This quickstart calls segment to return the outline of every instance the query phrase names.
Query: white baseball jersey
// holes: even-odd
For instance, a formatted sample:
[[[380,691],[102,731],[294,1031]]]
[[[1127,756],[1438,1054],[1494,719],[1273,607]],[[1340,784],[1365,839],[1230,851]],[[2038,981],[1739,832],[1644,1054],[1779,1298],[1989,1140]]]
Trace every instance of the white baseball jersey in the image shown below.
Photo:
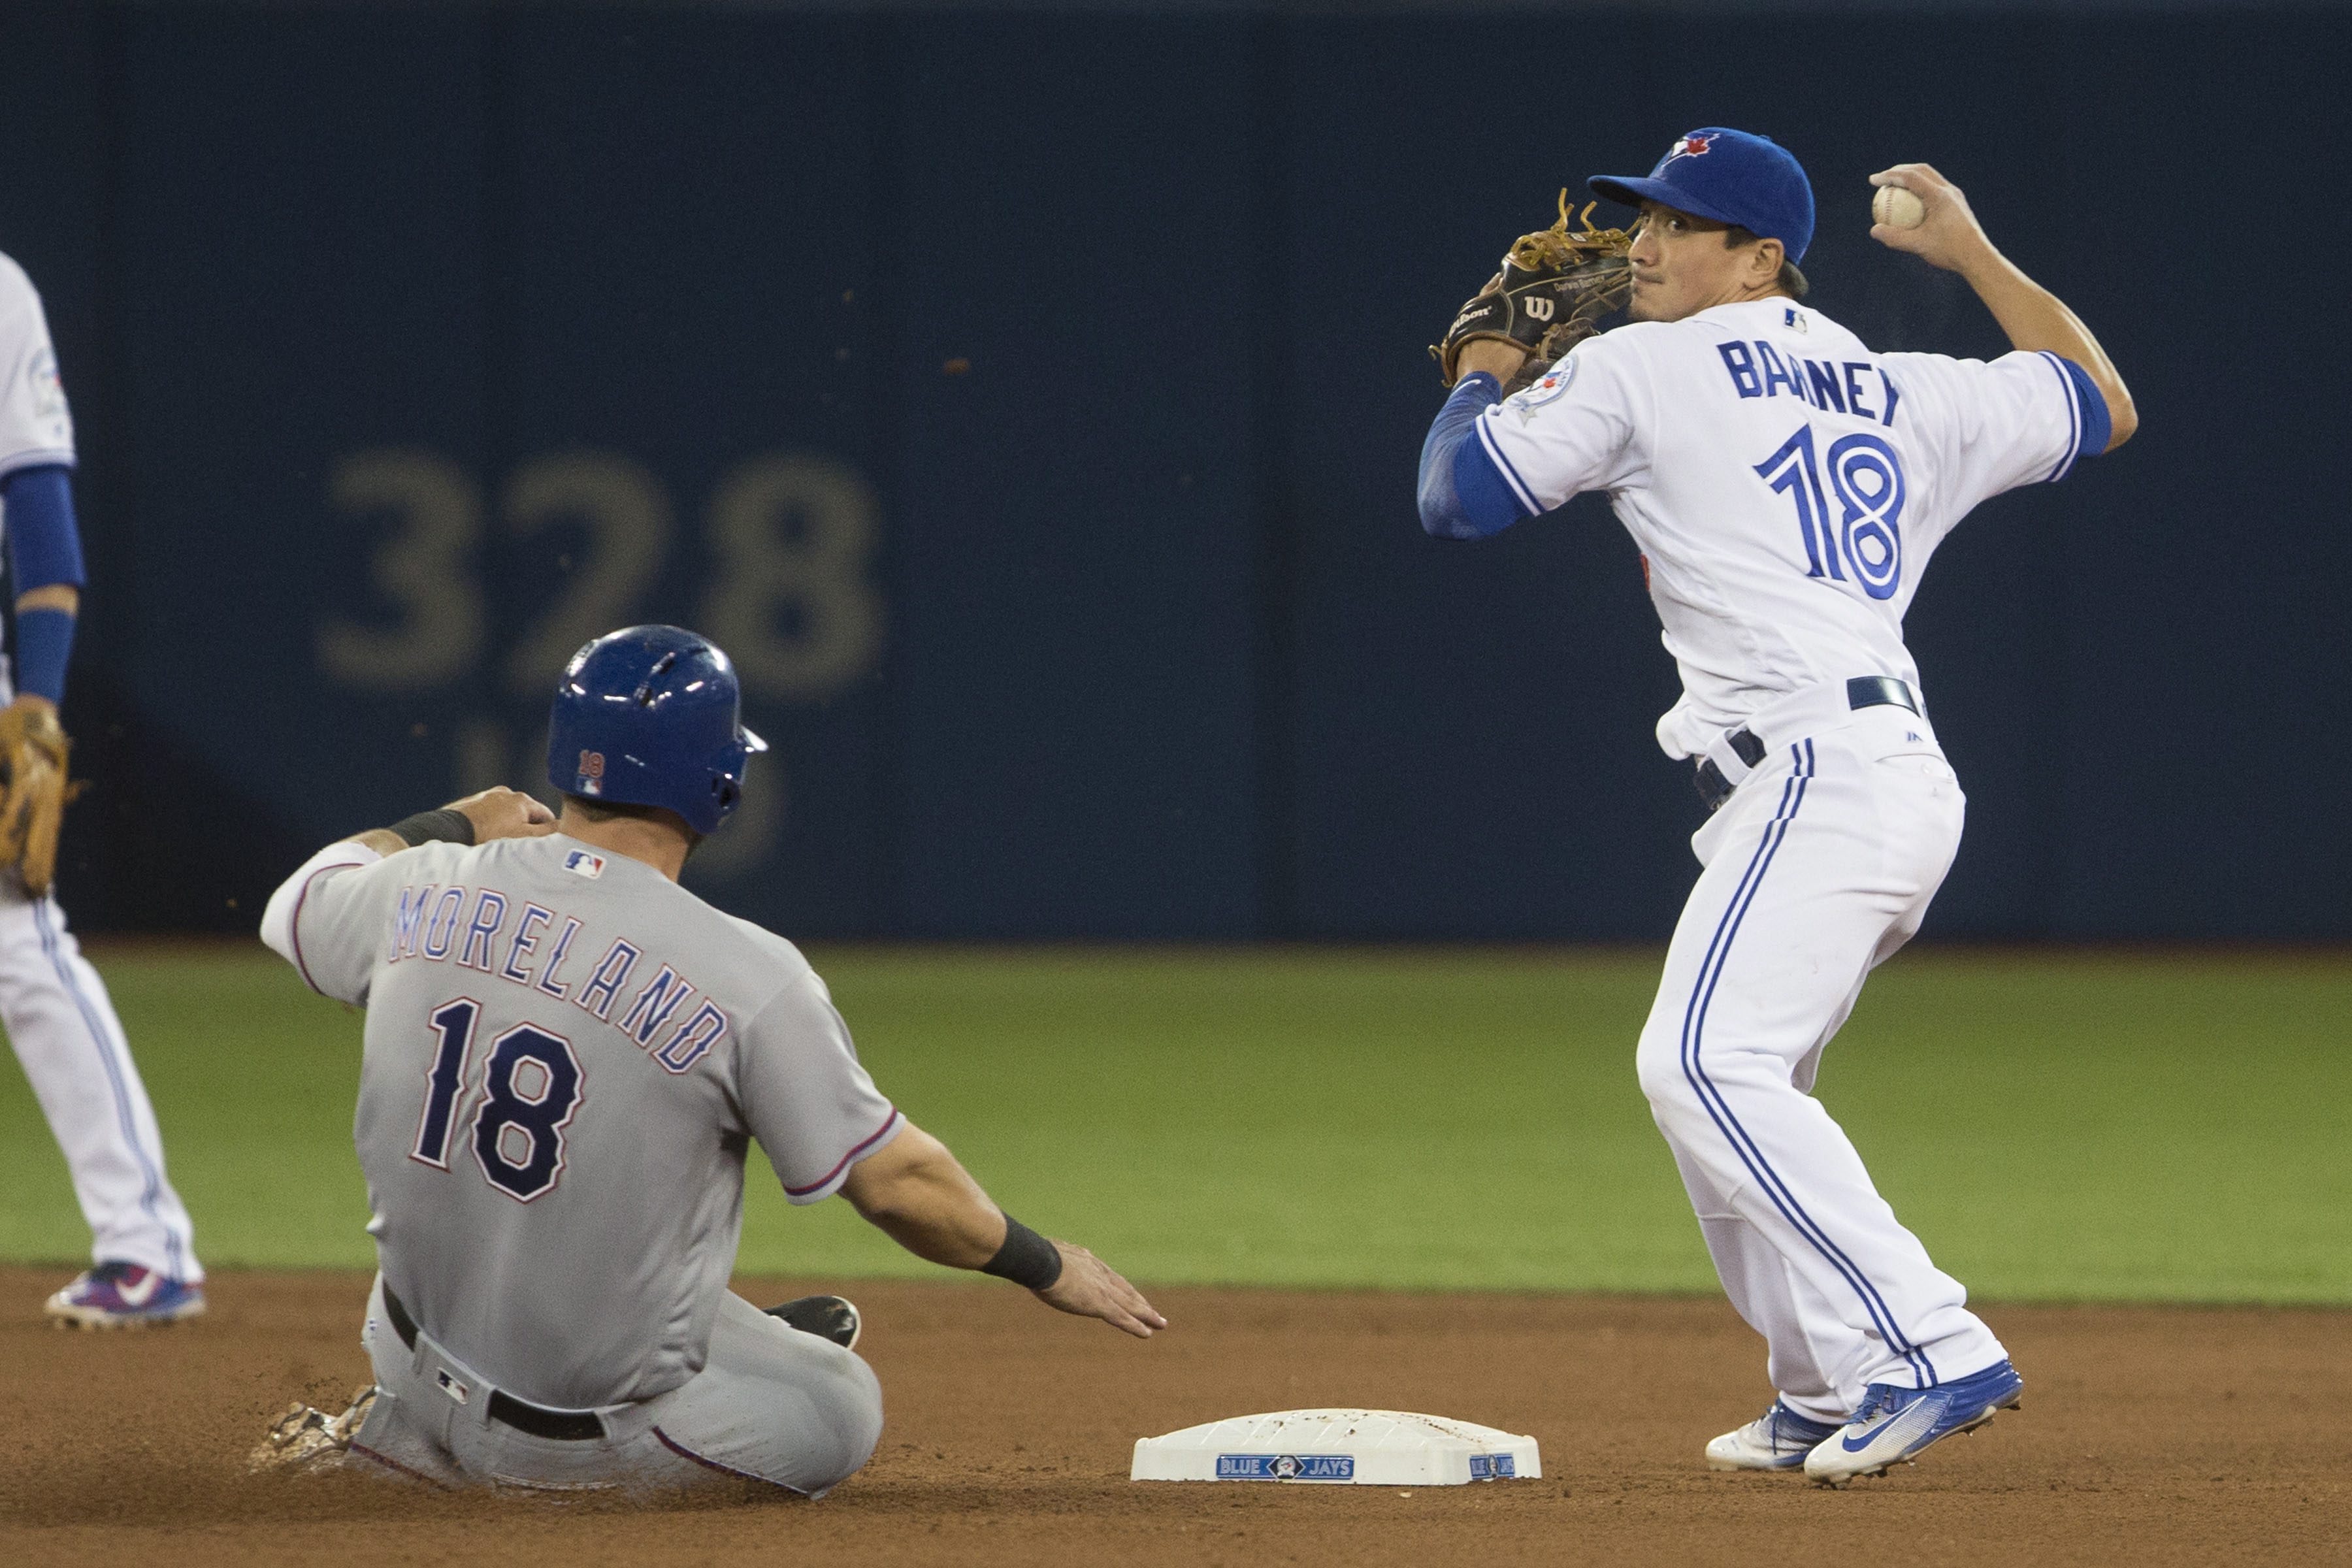
[[[40,298],[28,276],[14,259],[0,253],[0,479],[19,469],[50,464],[72,465],[76,459],[71,420]],[[0,665],[0,703],[14,695],[14,684],[5,667]]]
[[[431,842],[383,859],[356,843],[330,846],[272,897],[262,934],[320,993],[367,1007],[355,1132],[384,1280],[424,1330],[500,1388],[541,1405],[582,1410],[649,1399],[680,1385],[703,1366],[739,1240],[747,1142],[756,1137],[795,1204],[821,1200],[904,1125],[865,1071],[824,985],[793,943],[707,904],[647,865],[557,835],[468,847]]]
[[[1825,682],[1878,674],[1918,683],[1901,624],[1929,556],[1951,528],[1982,500],[2021,484],[2063,478],[2105,405],[2086,418],[2087,377],[2053,353],[2015,352],[1990,363],[1921,353],[1876,353],[1820,312],[1778,298],[1715,307],[1676,322],[1637,322],[1585,341],[1535,384],[1485,411],[1474,428],[1523,508],[1545,512],[1580,491],[1604,490],[1643,553],[1649,588],[1684,683],[1684,696],[1658,724],[1659,743],[1675,757],[1696,755],[1777,696]]]
[[[49,464],[73,465],[75,458],[72,424],[40,298],[23,268],[6,255],[0,255],[0,478],[19,468]]]
[[[184,1284],[202,1280],[187,1211],[167,1178],[157,1121],[102,981],[79,952],[55,898],[28,899],[15,877],[0,877],[0,1019],[68,1162],[80,1208],[93,1228],[93,1262],[129,1262]],[[0,254],[0,479],[27,468],[75,462],[73,428],[39,295],[21,266]],[[10,667],[0,659],[0,704],[14,694]]]

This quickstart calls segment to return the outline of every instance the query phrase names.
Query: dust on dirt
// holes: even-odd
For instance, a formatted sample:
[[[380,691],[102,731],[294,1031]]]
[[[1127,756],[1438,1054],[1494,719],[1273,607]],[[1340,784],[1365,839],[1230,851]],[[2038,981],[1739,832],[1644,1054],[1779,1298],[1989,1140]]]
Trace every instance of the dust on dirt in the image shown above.
[[[52,1331],[38,1309],[61,1275],[0,1268],[0,1561],[15,1563],[170,1561],[174,1566],[515,1561],[669,1565],[787,1553],[801,1563],[1022,1564],[1103,1562],[1197,1564],[1704,1563],[1854,1560],[1981,1564],[2352,1562],[2352,1314],[2307,1310],[1994,1307],[1988,1313],[2028,1378],[2024,1408],[1885,1478],[1831,1493],[1791,1477],[1707,1473],[1699,1447],[1768,1403],[1760,1344],[1720,1301],[1511,1295],[1441,1296],[1175,1289],[1153,1292],[1175,1327],[1148,1344],[1052,1313],[993,1281],[857,1285],[868,1355],[885,1388],[888,1425],[872,1464],[823,1502],[730,1498],[661,1507],[432,1494],[362,1474],[247,1477],[243,1458],[289,1399],[333,1405],[367,1378],[356,1336],[367,1280],[349,1273],[221,1274],[209,1317],[176,1328],[110,1335]],[[1133,1440],[1223,1415],[1332,1404],[1425,1411],[1537,1436],[1545,1478],[1440,1489],[1131,1483],[1125,1479]],[[739,1283],[761,1303],[823,1288],[803,1280]]]

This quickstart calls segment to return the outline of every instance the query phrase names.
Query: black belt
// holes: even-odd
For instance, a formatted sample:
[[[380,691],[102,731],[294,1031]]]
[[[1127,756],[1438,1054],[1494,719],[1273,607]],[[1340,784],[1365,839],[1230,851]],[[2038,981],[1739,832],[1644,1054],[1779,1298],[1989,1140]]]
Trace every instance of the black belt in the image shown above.
[[[1879,676],[1853,678],[1845,683],[1849,709],[1856,710],[1875,706],[1895,706],[1920,714],[1914,692],[1903,680]],[[1696,767],[1694,784],[1710,814],[1720,808],[1736,789],[1712,760],[1702,758]],[[1766,754],[1766,743],[1744,727],[1727,737],[1727,744],[1750,769],[1759,764]]]
[[[537,1406],[494,1389],[489,1395],[488,1416],[526,1433],[552,1440],[572,1441],[601,1439],[606,1433],[600,1417],[593,1413],[559,1411]],[[382,1290],[387,1317],[404,1345],[414,1352],[418,1335],[417,1325],[387,1283]]]

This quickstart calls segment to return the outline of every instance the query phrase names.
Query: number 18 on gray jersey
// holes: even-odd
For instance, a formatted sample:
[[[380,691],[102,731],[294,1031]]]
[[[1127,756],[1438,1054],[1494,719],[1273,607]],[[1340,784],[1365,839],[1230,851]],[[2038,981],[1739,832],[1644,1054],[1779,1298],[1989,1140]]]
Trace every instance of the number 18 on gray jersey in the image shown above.
[[[856,1159],[887,1142],[903,1123],[866,1072],[822,981],[791,942],[713,908],[644,864],[557,835],[467,847],[433,842],[383,859],[353,842],[330,846],[274,896],[262,934],[318,992],[368,1007],[355,1131],[383,1275],[409,1310],[443,1344],[519,1397],[575,1410],[645,1399],[678,1386],[701,1367],[738,1245],[745,1152],[756,1138],[795,1204],[830,1196]]]

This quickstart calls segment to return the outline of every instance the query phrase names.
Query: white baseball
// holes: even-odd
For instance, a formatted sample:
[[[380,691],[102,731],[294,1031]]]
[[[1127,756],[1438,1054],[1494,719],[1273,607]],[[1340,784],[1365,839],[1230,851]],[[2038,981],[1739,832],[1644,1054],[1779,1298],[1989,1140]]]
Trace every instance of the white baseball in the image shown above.
[[[1916,195],[1903,187],[1890,184],[1878,187],[1873,200],[1872,210],[1874,222],[1893,227],[1910,228],[1919,226],[1925,219],[1925,205]]]

